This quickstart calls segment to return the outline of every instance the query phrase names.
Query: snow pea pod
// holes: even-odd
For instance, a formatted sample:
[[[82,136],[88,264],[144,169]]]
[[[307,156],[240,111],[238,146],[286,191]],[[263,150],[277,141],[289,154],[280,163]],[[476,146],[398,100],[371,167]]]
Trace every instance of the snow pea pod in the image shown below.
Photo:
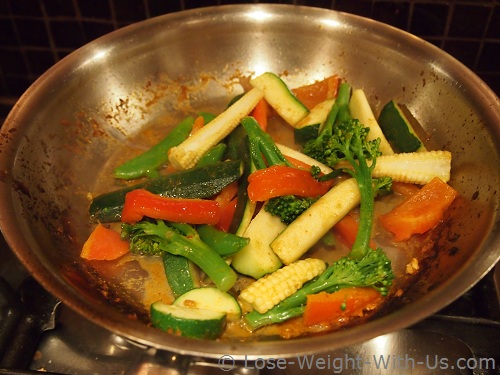
[[[191,131],[194,121],[193,117],[189,116],[184,119],[165,137],[158,143],[143,153],[129,160],[117,167],[114,171],[114,177],[118,179],[135,179],[146,176],[152,177],[158,174],[157,169],[168,161],[168,151],[173,147],[178,145],[188,137]]]

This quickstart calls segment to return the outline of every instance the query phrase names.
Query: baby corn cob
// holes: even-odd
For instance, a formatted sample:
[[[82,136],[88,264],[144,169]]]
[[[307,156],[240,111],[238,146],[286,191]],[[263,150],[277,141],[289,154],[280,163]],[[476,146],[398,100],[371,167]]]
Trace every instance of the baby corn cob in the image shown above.
[[[249,114],[263,96],[262,92],[254,88],[248,92],[236,102],[219,115],[208,124],[196,132],[179,145],[170,149],[169,154],[169,160],[176,169],[182,170],[194,167],[201,157],[209,150],[217,144],[229,134],[240,122],[242,118]]]
[[[325,262],[319,259],[309,258],[303,260],[299,260],[259,279],[242,291],[239,297],[242,302],[250,304],[258,313],[265,313],[280,302],[297,291],[306,282],[321,274],[326,268]]]
[[[421,184],[425,184],[430,181],[435,177],[438,177],[445,182],[448,182],[450,178],[452,154],[448,151],[422,151],[424,152],[403,153],[388,155],[383,155],[377,158],[376,165],[372,173],[374,178],[386,176],[391,177],[394,181]]]

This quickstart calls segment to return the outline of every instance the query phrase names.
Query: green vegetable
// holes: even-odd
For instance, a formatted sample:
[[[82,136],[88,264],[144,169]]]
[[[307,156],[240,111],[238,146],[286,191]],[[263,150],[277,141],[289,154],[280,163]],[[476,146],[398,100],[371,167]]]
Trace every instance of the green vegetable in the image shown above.
[[[130,252],[137,254],[158,255],[165,251],[175,255],[183,256],[191,261],[199,267],[214,283],[220,290],[225,291],[229,290],[234,284],[237,278],[236,274],[231,268],[221,257],[221,256],[201,240],[196,230],[190,225],[182,223],[166,222],[158,219],[156,222],[142,221],[135,224],[122,224],[122,238],[130,240]]]
[[[380,249],[368,251],[361,259],[357,260],[347,257],[342,258],[331,265],[317,278],[306,284],[296,292],[262,315],[256,311],[252,311],[245,316],[246,321],[253,330],[269,324],[276,323],[280,323],[291,318],[302,315],[304,311],[307,295],[317,293],[324,291],[331,293],[343,288],[352,287],[372,287],[379,291],[382,295],[386,295],[392,283],[394,277],[390,262],[383,250],[379,248]]]
[[[311,109],[308,115],[303,119],[295,126],[294,133],[294,139],[296,144],[302,144],[311,139],[317,138],[317,137],[322,129],[330,111],[332,107],[335,102],[335,99],[328,99],[322,102],[321,102]]]
[[[168,283],[175,297],[177,297],[191,290],[200,286],[200,281],[198,271],[192,262],[183,256],[172,254],[168,252],[162,252],[162,259]]]
[[[244,128],[248,136],[249,147],[250,151],[250,156],[255,169],[261,169],[275,165],[281,165],[292,166],[284,156],[270,135],[264,131],[262,129],[253,117],[246,117],[242,119],[241,124]]]
[[[174,334],[192,338],[212,340],[217,339],[222,333],[225,327],[226,317],[224,313],[205,309],[197,309],[166,304],[161,302],[156,302],[151,305],[150,312],[152,325],[165,331]]]
[[[349,112],[349,104],[351,89],[350,85],[344,82],[339,85],[337,97],[328,115],[324,125],[321,131],[317,137],[306,142],[303,147],[303,152],[307,155],[323,163],[325,160],[324,142],[332,136],[335,127],[338,123],[352,118]]]
[[[244,128],[240,125],[227,137],[227,148],[226,157],[235,160],[242,160],[243,166],[243,173],[238,182],[237,203],[234,215],[230,226],[228,232],[242,236],[249,224],[255,212],[256,204],[249,199],[247,190],[248,184],[248,176],[253,172],[253,166],[251,161],[248,141],[248,137]]]
[[[424,151],[426,150],[422,142],[413,129],[408,118],[407,118],[398,104],[393,100],[391,100],[383,107],[378,120],[380,126],[387,139],[397,153],[407,152]]]
[[[260,90],[264,93],[264,97],[271,107],[275,109],[278,114],[289,124],[294,126],[310,112],[305,105],[299,101],[280,77],[275,74],[270,72],[266,72],[250,81],[250,84]]]
[[[234,269],[240,273],[257,279],[267,274],[277,270],[283,265],[280,259],[271,248],[270,244],[279,233],[283,231],[286,226],[278,217],[271,214],[262,208],[251,221],[243,235],[250,239],[250,243],[233,256],[231,264]]]
[[[139,184],[120,189],[100,195],[94,198],[90,205],[89,212],[91,221],[98,222],[106,222],[119,221],[120,219],[126,194],[130,191],[141,188],[145,189],[153,193],[168,197],[187,198],[204,198],[212,196],[221,191],[225,186],[239,178],[242,173],[242,163],[239,161],[227,161],[201,167],[196,167],[188,170],[176,172]]]
[[[319,199],[316,197],[299,197],[291,195],[284,196],[276,197],[270,199],[265,207],[265,210],[274,215],[280,217],[281,221],[286,224],[289,224],[295,220],[299,215],[309,208],[312,204]]]
[[[178,145],[188,137],[192,128],[194,120],[192,117],[187,117],[182,121],[164,138],[158,143],[143,153],[129,160],[118,167],[114,171],[114,177],[120,179],[134,179],[146,176],[156,176],[158,173],[157,169],[168,161],[168,151],[173,147]]]
[[[200,309],[212,310],[225,313],[228,320],[233,321],[238,320],[241,316],[242,311],[240,306],[236,299],[232,295],[227,292],[223,292],[216,288],[206,287],[200,287],[187,292],[175,300],[173,304],[176,306],[188,307]]]
[[[372,172],[376,165],[376,158],[380,155],[379,146],[380,142],[379,138],[369,141],[367,140],[368,128],[360,124],[358,120],[348,119],[339,121],[326,133],[322,133],[318,138],[307,143],[304,147],[304,152],[333,168],[340,162],[344,161],[349,164],[349,168],[343,168],[344,172],[355,178],[359,188],[360,198],[360,216],[358,233],[354,244],[349,256],[355,259],[360,259],[368,252],[373,222],[374,199],[379,190],[390,190],[392,180],[386,176],[378,179],[372,179]],[[342,83],[339,89],[338,103],[340,99],[340,91],[349,91],[347,83]],[[342,109],[338,109],[340,114]]]
[[[236,253],[248,244],[250,240],[246,238],[230,233],[219,230],[214,227],[210,225],[201,225],[197,227],[197,231],[200,236],[201,240],[211,247],[213,249],[220,255],[223,257],[227,257],[232,255]]]
[[[242,236],[250,239],[250,243],[232,257],[232,265],[234,269],[243,274],[258,278],[275,271],[281,267],[282,263],[278,256],[274,253],[270,247],[272,241],[286,226],[279,218],[271,214],[262,208],[251,220],[241,234]],[[251,170],[266,168],[267,166],[278,165],[291,165],[286,159],[278,148],[269,134],[264,132],[253,117],[245,117],[241,123],[248,136],[248,147],[250,151],[251,166]],[[249,202],[254,205],[250,200]]]
[[[214,164],[223,160],[224,155],[226,151],[227,145],[224,143],[219,143],[211,149],[205,153],[197,163],[197,167],[205,166]]]

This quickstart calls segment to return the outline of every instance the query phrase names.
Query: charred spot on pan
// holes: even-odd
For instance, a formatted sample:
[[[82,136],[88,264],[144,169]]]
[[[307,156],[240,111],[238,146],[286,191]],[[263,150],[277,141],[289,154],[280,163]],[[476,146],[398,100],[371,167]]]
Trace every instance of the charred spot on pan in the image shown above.
[[[12,183],[13,187],[14,190],[18,192],[23,194],[28,197],[31,198],[31,195],[29,190],[27,186],[22,182],[16,179],[14,179]]]
[[[451,256],[455,256],[460,250],[458,247],[454,246],[452,247],[448,250],[448,254]]]

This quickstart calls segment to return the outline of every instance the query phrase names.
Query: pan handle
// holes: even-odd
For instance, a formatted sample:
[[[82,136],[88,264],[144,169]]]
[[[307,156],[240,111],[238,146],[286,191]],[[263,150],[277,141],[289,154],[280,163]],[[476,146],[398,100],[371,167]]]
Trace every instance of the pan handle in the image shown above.
[[[219,360],[213,360],[183,355],[165,351],[158,350],[152,354],[145,356],[136,364],[128,369],[124,375],[187,375],[192,373],[209,375],[214,374],[241,375],[259,375],[259,370],[241,365],[235,361],[227,361],[223,363]]]

